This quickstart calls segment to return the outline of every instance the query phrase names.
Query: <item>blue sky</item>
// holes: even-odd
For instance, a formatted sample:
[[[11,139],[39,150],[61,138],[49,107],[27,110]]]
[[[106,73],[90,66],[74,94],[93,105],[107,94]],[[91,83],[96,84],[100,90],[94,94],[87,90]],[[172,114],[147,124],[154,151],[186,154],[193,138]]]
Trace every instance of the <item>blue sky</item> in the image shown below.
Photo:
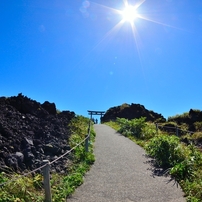
[[[144,105],[148,109],[160,113],[166,118],[178,114],[189,111],[190,108],[202,110],[202,95],[201,90],[202,84],[201,80],[202,76],[202,0],[193,1],[187,0],[162,0],[128,1],[131,6],[140,5],[137,9],[138,17],[132,22],[123,22],[122,15],[117,11],[125,8],[124,0],[96,0],[92,1],[72,0],[1,0],[0,5],[0,25],[1,29],[0,42],[0,96],[13,96],[20,93],[42,103],[45,101],[54,102],[59,110],[68,110],[73,111],[77,114],[87,116],[87,110],[106,110],[111,107],[120,105],[124,103],[136,103]]]

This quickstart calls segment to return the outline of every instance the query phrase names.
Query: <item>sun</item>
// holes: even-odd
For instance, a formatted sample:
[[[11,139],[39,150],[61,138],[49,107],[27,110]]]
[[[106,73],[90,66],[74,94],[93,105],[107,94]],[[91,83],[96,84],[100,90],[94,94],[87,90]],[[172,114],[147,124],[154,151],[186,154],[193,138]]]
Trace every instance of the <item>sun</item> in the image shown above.
[[[137,9],[135,6],[127,5],[121,13],[122,15],[123,20],[126,22],[126,21],[130,22],[134,22],[136,20],[138,16]]]

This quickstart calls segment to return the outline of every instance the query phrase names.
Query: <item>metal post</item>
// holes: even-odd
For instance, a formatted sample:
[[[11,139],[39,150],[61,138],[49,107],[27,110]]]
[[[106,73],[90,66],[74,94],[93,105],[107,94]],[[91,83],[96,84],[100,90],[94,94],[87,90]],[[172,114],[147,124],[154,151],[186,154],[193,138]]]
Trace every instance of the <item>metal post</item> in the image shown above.
[[[47,160],[43,160],[43,163],[47,165],[43,168],[43,171],[44,183],[45,195],[45,202],[52,202],[51,192],[50,179],[50,162]]]
[[[178,133],[178,127],[176,125],[176,136],[180,135]]]
[[[85,151],[88,152],[89,139],[88,134],[86,135],[85,146]]]
[[[156,123],[156,131],[158,135],[158,123]]]
[[[91,119],[89,122],[88,129],[89,140],[90,142],[90,131],[91,123]]]

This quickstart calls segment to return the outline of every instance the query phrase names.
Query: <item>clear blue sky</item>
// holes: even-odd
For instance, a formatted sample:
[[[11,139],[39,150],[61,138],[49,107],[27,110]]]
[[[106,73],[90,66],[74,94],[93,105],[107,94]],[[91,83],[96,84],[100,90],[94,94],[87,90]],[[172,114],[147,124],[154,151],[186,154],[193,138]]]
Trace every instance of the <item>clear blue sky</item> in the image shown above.
[[[73,111],[77,114],[87,116],[87,110],[105,110],[124,103],[136,103],[144,105],[148,109],[160,113],[166,118],[178,114],[189,111],[190,108],[197,109],[202,109],[202,0],[145,0],[137,9],[138,16],[132,23],[122,21],[122,16],[116,10],[123,10],[124,6],[123,0],[96,0],[92,1],[72,0],[0,0],[0,96],[13,96],[20,93],[42,103],[45,101],[54,102],[59,110],[68,110]],[[132,5],[137,5],[139,1],[127,1]]]

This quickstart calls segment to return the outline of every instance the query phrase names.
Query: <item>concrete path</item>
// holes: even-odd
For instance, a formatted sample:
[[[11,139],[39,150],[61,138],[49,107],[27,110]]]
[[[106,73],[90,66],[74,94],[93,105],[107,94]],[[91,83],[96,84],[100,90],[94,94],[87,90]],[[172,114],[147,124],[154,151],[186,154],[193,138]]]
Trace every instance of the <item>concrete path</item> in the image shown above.
[[[96,134],[95,149],[95,154],[96,160],[90,171],[85,176],[84,182],[75,192],[72,197],[67,199],[67,202],[184,202],[186,201],[180,188],[173,180],[169,182],[170,178],[161,176],[153,176],[152,167],[147,163],[148,159],[143,155],[145,154],[144,150],[133,142],[117,133],[111,128],[105,125],[94,125]]]

